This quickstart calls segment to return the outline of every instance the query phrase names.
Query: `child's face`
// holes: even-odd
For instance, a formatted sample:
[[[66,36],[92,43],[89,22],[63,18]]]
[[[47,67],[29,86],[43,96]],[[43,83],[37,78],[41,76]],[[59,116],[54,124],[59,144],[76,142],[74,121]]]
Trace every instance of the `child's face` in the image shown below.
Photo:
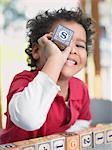
[[[82,25],[78,24],[79,23],[69,22],[65,22],[62,24],[69,28],[73,30],[74,32],[74,34],[71,47],[71,51],[67,61],[66,62],[62,70],[62,75],[64,75],[64,73],[66,77],[69,77],[79,72],[86,64],[87,58],[86,43],[86,34],[85,30]],[[75,64],[73,63],[74,61],[75,63]]]
[[[68,28],[69,28],[74,31],[74,34],[73,39],[71,45],[71,51],[66,62],[63,67],[62,71],[61,72],[61,76],[59,77],[65,78],[69,78],[77,73],[85,66],[87,59],[86,42],[86,34],[85,30],[82,25],[79,24],[73,21],[62,21],[55,23],[52,27],[50,31],[54,31],[54,30],[58,24],[60,24]],[[44,66],[45,62],[44,54],[41,54],[42,58],[43,56],[42,60],[40,57],[41,66],[43,64]]]

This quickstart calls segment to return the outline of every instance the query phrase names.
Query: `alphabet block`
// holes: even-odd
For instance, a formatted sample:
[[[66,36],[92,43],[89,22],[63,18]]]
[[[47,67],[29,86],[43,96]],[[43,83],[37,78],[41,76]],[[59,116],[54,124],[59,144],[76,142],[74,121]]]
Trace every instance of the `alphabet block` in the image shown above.
[[[94,147],[98,147],[102,144],[105,144],[105,131],[104,126],[100,126],[102,125],[98,126],[91,128],[91,129],[93,133],[93,147],[96,148]]]
[[[62,25],[58,25],[54,32],[51,40],[61,49],[59,50],[63,50],[68,46],[69,46],[73,36],[74,32],[70,29]]]
[[[35,146],[31,141],[27,140],[22,140],[24,141],[20,141],[6,144],[0,145],[0,150],[22,150],[26,148],[28,150],[29,146],[31,150],[36,150],[34,149],[35,147]],[[31,148],[32,146],[32,149]]]
[[[112,142],[112,124],[108,124],[104,126],[105,130],[105,143],[107,144],[111,144]]]
[[[79,135],[78,135],[74,133],[64,133],[61,135],[65,136],[66,150],[80,150],[80,142]]]
[[[85,130],[82,130],[75,133],[78,134],[80,139],[80,148],[81,150],[85,150],[91,148],[92,148],[93,143],[92,140],[92,131],[88,129],[83,129]]]
[[[4,144],[0,145],[0,150],[19,150],[19,148],[13,143],[7,143],[9,144]]]

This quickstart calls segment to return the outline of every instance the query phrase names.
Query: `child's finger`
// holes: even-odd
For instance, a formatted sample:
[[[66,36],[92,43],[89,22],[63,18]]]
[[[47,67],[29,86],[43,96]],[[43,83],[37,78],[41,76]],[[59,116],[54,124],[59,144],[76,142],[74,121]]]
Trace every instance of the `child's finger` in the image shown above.
[[[42,37],[38,39],[38,42],[40,46],[46,45],[44,44],[47,42],[47,38],[44,36],[42,36]]]
[[[63,52],[64,54],[68,56],[70,54],[71,48],[70,46],[66,48],[65,49]]]
[[[45,35],[38,39],[39,46],[40,44],[41,46],[46,43],[49,41],[47,40],[51,40],[52,36],[53,33],[52,32],[45,34]]]
[[[72,42],[71,42],[69,46],[64,49],[66,50],[62,51],[69,54],[71,50]]]
[[[51,40],[52,36],[53,36],[53,32],[49,32],[51,33],[47,33],[43,36],[49,40]]]

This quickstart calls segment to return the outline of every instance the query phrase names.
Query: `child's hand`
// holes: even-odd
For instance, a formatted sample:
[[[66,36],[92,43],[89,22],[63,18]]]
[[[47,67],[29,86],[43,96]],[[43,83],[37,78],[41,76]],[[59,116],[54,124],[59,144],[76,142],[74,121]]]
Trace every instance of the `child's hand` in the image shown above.
[[[68,47],[63,51],[60,50],[56,44],[51,41],[52,33],[47,33],[49,34],[46,34],[39,39],[38,42],[40,46],[41,49],[45,55],[46,59],[49,59],[47,58],[52,57],[57,60],[57,62],[57,63],[61,62],[64,66],[64,64],[66,61],[70,52],[70,47]],[[56,59],[60,59],[58,60]]]

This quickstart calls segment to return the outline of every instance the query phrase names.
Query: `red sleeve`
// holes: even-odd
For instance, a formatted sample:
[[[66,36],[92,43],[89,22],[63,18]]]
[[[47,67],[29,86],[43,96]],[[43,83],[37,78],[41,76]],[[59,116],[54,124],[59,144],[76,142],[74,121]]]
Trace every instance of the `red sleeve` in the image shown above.
[[[25,71],[23,71],[23,72],[16,75],[13,80],[10,86],[10,87],[7,97],[7,102],[8,104],[10,100],[15,93],[23,91],[25,87],[27,87],[29,82],[31,82],[36,75],[35,72]]]
[[[37,73],[36,72],[24,71],[20,73],[15,76],[10,86],[10,87],[7,97],[7,110],[5,114],[7,116],[6,127],[7,128],[12,126],[13,124],[13,126],[15,125],[11,122],[10,117],[8,110],[8,105],[13,95],[16,93],[23,91],[25,87],[27,87],[30,81],[31,82],[33,80]]]

